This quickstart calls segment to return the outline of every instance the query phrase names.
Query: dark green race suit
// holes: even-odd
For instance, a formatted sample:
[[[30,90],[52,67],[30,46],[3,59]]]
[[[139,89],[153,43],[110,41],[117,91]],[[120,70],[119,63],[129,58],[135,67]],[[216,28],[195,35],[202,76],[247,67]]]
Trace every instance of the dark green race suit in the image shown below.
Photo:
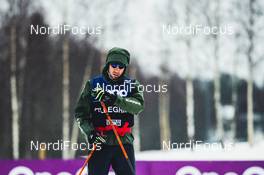
[[[94,116],[91,115],[92,112],[90,108],[91,106],[91,87],[90,80],[89,80],[82,91],[76,106],[75,111],[75,117],[77,121],[82,132],[87,136],[91,133],[91,131],[95,129],[92,123],[89,119]],[[121,108],[123,110],[134,115],[134,114],[138,114],[142,111],[144,106],[144,102],[143,93],[139,91],[135,91],[130,97],[125,97],[117,96],[117,99],[114,105]],[[118,145],[118,143],[113,132],[107,132],[106,139],[106,144],[109,145]],[[124,136],[120,137],[120,138],[125,145],[127,143],[132,144],[134,139],[132,133],[126,133]],[[138,81],[135,81],[134,84],[135,88],[132,89],[138,89],[139,85],[140,85]],[[108,76],[106,72],[102,74],[106,77]],[[108,78],[105,78],[109,81],[112,81]]]

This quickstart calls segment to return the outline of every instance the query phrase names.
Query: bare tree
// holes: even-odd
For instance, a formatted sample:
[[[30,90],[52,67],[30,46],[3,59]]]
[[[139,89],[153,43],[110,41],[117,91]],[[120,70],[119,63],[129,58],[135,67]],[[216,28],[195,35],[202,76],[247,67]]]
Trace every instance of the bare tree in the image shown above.
[[[260,16],[264,16],[263,15],[260,3],[258,0],[248,0],[247,2],[243,2],[239,1],[236,2],[236,7],[240,14],[246,14],[246,16],[239,15],[235,17],[240,24],[241,30],[237,34],[237,40],[243,40],[243,42],[248,42],[248,46],[244,47],[240,45],[237,47],[242,47],[245,49],[238,49],[246,56],[247,60],[248,69],[247,86],[247,135],[248,143],[252,146],[254,143],[254,99],[253,99],[254,69],[264,58],[263,53],[259,53],[255,50],[259,43],[256,40],[261,30],[258,30],[264,27],[258,25],[258,21],[260,20]]]
[[[217,34],[213,34],[215,35],[212,35],[214,42],[214,61],[215,59],[214,66],[214,94],[215,110],[217,122],[216,129],[216,134],[217,138],[221,141],[223,140],[223,132],[224,134],[223,127],[223,120],[221,114],[221,91],[220,77],[219,64],[219,35]],[[219,14],[220,8],[220,1],[218,0],[216,0],[215,11],[215,15],[214,20],[215,20],[214,24],[211,24],[211,26],[214,25],[218,27],[219,29],[220,25],[220,18]]]
[[[186,50],[184,50],[184,52],[186,56],[186,64],[188,68],[186,75],[186,115],[187,133],[188,139],[191,140],[194,138],[195,131],[194,116],[194,100],[193,79],[193,75],[192,73],[194,68],[193,66],[192,51],[193,53],[192,46],[192,40],[195,36],[190,33],[191,34],[181,33],[180,34],[180,35],[176,37],[176,39],[174,44],[178,44],[176,42],[182,42],[186,45]],[[184,11],[184,24],[186,27],[190,25],[191,25],[191,18],[193,18],[193,11],[191,7],[194,2],[192,1],[187,1],[182,4]],[[170,18],[170,19],[169,23],[173,23],[181,14],[177,14],[177,10],[174,8],[175,2],[171,0],[169,0],[168,3],[168,14]]]
[[[214,78],[213,82],[214,86],[214,104],[216,120],[216,138],[221,141],[222,141],[224,132],[223,129],[223,120],[221,114],[221,92],[220,94],[221,86],[220,81],[219,60],[219,48],[220,50],[219,43],[219,34],[217,33],[209,33],[208,38],[212,41],[213,45],[213,50],[214,66],[213,71],[214,69]],[[206,0],[202,0],[202,12],[205,18],[206,24],[210,27],[216,27],[218,30],[220,26],[220,1],[218,0],[212,1]]]
[[[169,90],[165,93],[159,92],[159,116],[160,132],[161,148],[163,144],[163,141],[169,141],[171,137],[170,131],[169,112],[169,99],[170,95],[169,94]],[[159,84],[160,86],[166,84],[168,84],[169,80],[169,71],[166,67],[167,63],[166,61],[161,65],[161,69],[162,75],[159,79]],[[163,55],[164,58],[166,58],[167,54],[166,55],[166,51]]]
[[[18,159],[19,157],[19,117],[18,102],[17,87],[17,83],[16,70],[17,72],[16,63],[17,56],[16,49],[16,37],[17,39],[16,25],[14,24],[13,23],[10,29],[10,49],[11,65],[10,63],[11,69],[10,85],[11,89],[11,99],[12,119],[12,128],[13,148],[13,155],[14,159]]]
[[[192,48],[191,44],[192,45],[190,36],[186,36],[185,38],[186,48],[187,49],[186,52],[187,58],[186,56],[188,67],[190,68],[187,74],[186,83],[186,105],[187,123],[187,131],[188,139],[191,140],[194,138],[195,131],[194,116],[194,99],[193,80],[192,70],[193,68],[193,62],[191,52]],[[187,1],[185,5],[186,11],[185,10],[186,16],[185,20],[186,26],[189,25],[190,25],[191,11],[191,5],[192,1]]]
[[[10,43],[9,47],[10,53],[10,68],[11,72],[10,81],[11,100],[12,118],[12,138],[13,158],[18,160],[19,156],[19,111],[18,107],[19,105],[17,91],[17,46],[16,39],[17,41],[16,21],[17,9],[17,5],[15,1],[9,1],[10,5],[10,14],[11,18],[10,33],[10,39],[9,43]]]
[[[169,141],[171,138],[171,128],[170,119],[169,110],[170,112],[170,93],[169,88],[166,93],[159,92],[159,97],[158,95],[159,103],[158,102],[159,110],[159,119],[160,135],[161,147],[163,147],[163,142],[165,141]],[[163,34],[160,38],[160,43],[162,43],[159,48],[159,54],[163,60],[163,61],[160,66],[161,76],[159,76],[159,86],[166,85],[168,85],[170,78],[170,71],[168,67],[169,63],[169,61],[168,60],[171,54],[170,49],[168,46],[169,42],[171,42],[166,39]],[[172,24],[175,20],[177,18],[177,14],[175,8],[175,2],[172,0],[167,0],[163,7],[157,7],[157,9],[156,9],[159,13],[159,18],[161,17],[166,25],[172,25]],[[178,41],[178,38],[175,40]]]
[[[62,78],[62,106],[63,110],[62,119],[63,117],[62,123],[63,121],[62,128],[63,140],[65,141],[69,141],[70,139],[70,126],[69,122],[70,114],[70,85],[69,83],[70,79],[69,75],[70,71],[69,58],[69,37],[68,32],[64,37],[62,48],[63,71]],[[65,4],[64,19],[64,23],[67,23],[68,21],[68,1],[66,1]],[[71,157],[70,156],[69,150],[65,149],[63,149],[62,156],[63,159],[67,159]]]
[[[63,89],[62,90],[63,94],[62,98],[63,114],[62,113],[63,121],[62,127],[63,139],[64,141],[68,141],[70,137],[69,136],[70,132],[69,127],[69,121],[70,113],[69,109],[70,103],[69,90],[69,73],[70,69],[69,62],[69,39],[66,35],[63,42],[63,56],[62,54],[63,62],[63,80],[62,84]],[[69,152],[67,149],[63,149],[63,155],[62,153],[63,159],[65,159],[69,158]]]

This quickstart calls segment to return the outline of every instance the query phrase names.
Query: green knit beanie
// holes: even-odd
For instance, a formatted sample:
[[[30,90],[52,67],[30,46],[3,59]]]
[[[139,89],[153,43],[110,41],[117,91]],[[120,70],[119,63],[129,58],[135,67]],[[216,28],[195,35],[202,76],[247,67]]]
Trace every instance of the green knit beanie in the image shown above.
[[[129,66],[128,65],[130,61],[130,54],[127,50],[122,48],[115,47],[110,50],[109,51],[107,55],[106,61],[106,65],[112,62],[118,62],[124,64],[125,66]]]

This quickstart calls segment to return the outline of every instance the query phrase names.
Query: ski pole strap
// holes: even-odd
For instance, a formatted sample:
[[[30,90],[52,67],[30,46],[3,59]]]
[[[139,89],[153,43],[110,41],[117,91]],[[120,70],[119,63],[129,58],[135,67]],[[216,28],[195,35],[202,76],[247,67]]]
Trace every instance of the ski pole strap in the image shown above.
[[[123,136],[127,133],[131,133],[132,131],[130,127],[129,126],[128,128],[129,124],[128,122],[124,122],[126,123],[121,127],[119,127],[115,125],[114,126],[117,132],[120,136]],[[95,129],[103,135],[105,134],[105,132],[113,130],[111,125],[107,125],[109,126],[101,127],[96,127]]]

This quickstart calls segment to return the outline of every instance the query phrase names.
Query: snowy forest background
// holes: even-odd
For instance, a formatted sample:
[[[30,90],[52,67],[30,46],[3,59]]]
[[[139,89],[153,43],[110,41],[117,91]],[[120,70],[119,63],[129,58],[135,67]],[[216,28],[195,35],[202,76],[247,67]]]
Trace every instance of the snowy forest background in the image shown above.
[[[246,141],[253,147],[262,141],[264,137],[264,57],[263,46],[264,28],[264,2],[260,0],[167,0],[125,1],[119,0],[111,1],[101,0],[95,1],[67,0],[63,1],[0,0],[0,141],[1,145],[0,158],[38,158],[42,157],[51,158],[72,158],[84,153],[51,151],[43,152],[30,151],[30,140],[37,140],[44,142],[55,142],[59,140],[84,141],[74,123],[73,110],[84,81],[100,73],[108,50],[115,46],[127,48],[132,54],[132,63],[129,71],[131,76],[136,78],[143,84],[151,84],[155,85],[168,84],[168,93],[145,93],[145,109],[137,118],[134,131],[135,137],[135,146],[137,151],[161,149],[163,140],[170,140],[174,142],[186,142],[190,139],[201,140],[209,142],[242,142]],[[55,26],[61,24],[66,24],[78,26],[102,26],[102,32],[98,35],[74,35],[70,34],[62,35],[40,35],[30,34],[30,24],[46,26]],[[164,33],[163,26],[191,25],[200,24],[204,26],[231,26],[233,31],[232,35],[185,35]]]

